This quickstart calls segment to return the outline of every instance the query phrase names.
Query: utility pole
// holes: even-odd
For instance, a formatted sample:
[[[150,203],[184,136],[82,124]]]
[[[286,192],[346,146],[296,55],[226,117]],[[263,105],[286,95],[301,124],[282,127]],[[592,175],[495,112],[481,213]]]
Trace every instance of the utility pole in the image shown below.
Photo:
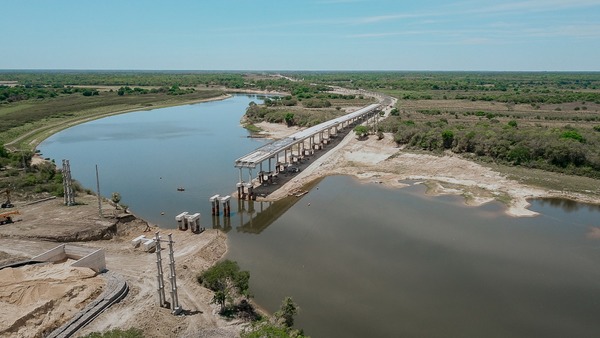
[[[162,266],[161,251],[159,232],[157,231],[155,235],[156,246],[155,249],[157,257],[156,264],[157,262],[157,273],[158,287],[157,289],[159,297],[159,305],[162,307],[166,307],[165,300],[165,296],[164,283]]]
[[[101,197],[100,192],[99,175],[98,171],[98,167],[97,163],[95,167],[96,171],[97,190],[98,204],[99,215],[102,219],[103,217],[102,210]]]
[[[169,260],[169,266],[170,270],[169,277],[171,288],[170,294],[171,298],[171,313],[174,315],[181,313],[182,309],[178,302],[178,298],[176,280],[175,263],[173,245],[172,234],[168,234]],[[156,244],[155,249],[157,257],[156,263],[157,265],[157,277],[158,285],[157,289],[159,298],[159,305],[162,307],[167,307],[165,293],[164,278],[162,266],[161,249],[161,241],[158,230],[155,234],[155,238]]]

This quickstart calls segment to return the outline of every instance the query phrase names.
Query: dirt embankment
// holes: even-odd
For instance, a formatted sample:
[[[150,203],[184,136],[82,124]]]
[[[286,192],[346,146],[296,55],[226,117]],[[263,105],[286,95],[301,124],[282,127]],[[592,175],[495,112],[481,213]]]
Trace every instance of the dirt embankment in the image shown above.
[[[54,241],[79,239],[75,245],[105,249],[107,269],[124,277],[131,290],[126,298],[110,308],[77,334],[108,330],[114,328],[140,328],[146,337],[199,336],[236,337],[243,323],[225,321],[216,314],[216,308],[211,302],[214,293],[198,285],[196,275],[220,259],[226,252],[226,235],[218,230],[209,229],[200,234],[175,230],[162,229],[131,216],[118,219],[112,216],[114,207],[107,205],[103,212],[105,218],[98,217],[97,202],[94,196],[81,196],[75,199],[83,204],[69,207],[62,205],[60,200],[50,200],[30,205],[15,203],[22,214],[16,217],[16,223],[0,226],[0,264],[27,259],[60,245]],[[10,313],[10,317],[1,312],[0,336],[36,337],[63,324],[101,292],[104,283],[102,278],[91,275],[81,276],[81,270],[49,264],[41,266],[34,266],[0,270],[0,306]],[[171,309],[158,307],[156,254],[145,252],[141,247],[132,247],[131,240],[138,236],[154,237],[156,231],[160,231],[161,238],[165,240],[171,231],[173,237],[179,302],[184,312],[178,316],[171,315]],[[162,252],[166,300],[170,302],[170,294],[168,249],[164,244]],[[103,232],[102,240],[91,240]]]
[[[40,337],[48,334],[58,327],[65,321],[72,317],[88,303],[99,295],[105,283],[93,270],[86,268],[71,267],[72,261],[67,261],[62,263],[24,266],[19,268],[7,268],[0,270],[0,324],[0,337]]]

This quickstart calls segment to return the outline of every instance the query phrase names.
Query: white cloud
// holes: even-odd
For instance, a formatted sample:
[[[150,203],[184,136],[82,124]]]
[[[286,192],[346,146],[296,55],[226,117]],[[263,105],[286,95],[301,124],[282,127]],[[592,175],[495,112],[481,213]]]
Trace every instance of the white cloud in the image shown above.
[[[501,4],[487,5],[483,4],[479,1],[475,1],[455,3],[444,8],[438,8],[437,11],[428,11],[408,13],[404,13],[388,14],[376,16],[368,16],[357,18],[351,21],[357,24],[368,24],[406,19],[421,18],[446,17],[453,16],[462,17],[469,14],[487,14],[492,15],[518,12],[521,13],[544,12],[558,12],[570,9],[578,9],[592,7],[596,7],[600,8],[600,0],[527,0],[526,1],[499,3]]]

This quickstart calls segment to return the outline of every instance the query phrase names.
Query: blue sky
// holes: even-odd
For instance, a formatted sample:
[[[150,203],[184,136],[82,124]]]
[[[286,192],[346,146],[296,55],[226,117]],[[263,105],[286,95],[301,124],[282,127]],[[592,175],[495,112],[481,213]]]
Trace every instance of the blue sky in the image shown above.
[[[408,1],[376,0],[286,0],[140,1],[110,0],[96,1],[74,0],[33,1],[1,0],[0,5],[0,29],[4,33],[0,45],[0,69],[135,69],[166,70],[464,70],[523,71],[600,71],[600,0],[512,0],[498,1],[478,0],[450,1],[430,0]]]

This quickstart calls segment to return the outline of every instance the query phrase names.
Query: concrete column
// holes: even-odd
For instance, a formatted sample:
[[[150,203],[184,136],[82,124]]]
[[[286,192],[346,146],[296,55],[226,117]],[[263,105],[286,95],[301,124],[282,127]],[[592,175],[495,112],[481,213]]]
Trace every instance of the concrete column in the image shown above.
[[[163,271],[162,266],[160,239],[158,230],[155,234],[155,238],[156,244],[155,248],[157,259],[156,261],[157,265],[157,278],[158,284],[157,289],[159,297],[159,307],[166,307],[164,284]]]
[[[188,216],[188,212],[183,212],[176,216],[175,218],[178,224],[178,229],[184,231],[185,231],[188,229],[188,225],[185,218],[187,214]]]
[[[241,182],[236,185],[237,189],[238,199],[243,199],[244,197],[244,186]]]
[[[217,194],[209,198],[209,200],[211,203],[212,211],[212,215],[218,215],[219,213],[219,201],[220,195]],[[238,186],[238,190],[239,192],[239,188]]]
[[[225,217],[230,217],[230,196],[228,195],[219,199],[223,206],[224,216]]]
[[[179,307],[176,281],[175,262],[174,258],[173,245],[172,234],[168,234],[169,242],[169,254],[170,262],[169,260],[170,274],[169,278],[171,286],[171,293],[170,291],[171,296],[172,304],[171,303],[172,314],[177,315],[183,310],[180,306]]]

